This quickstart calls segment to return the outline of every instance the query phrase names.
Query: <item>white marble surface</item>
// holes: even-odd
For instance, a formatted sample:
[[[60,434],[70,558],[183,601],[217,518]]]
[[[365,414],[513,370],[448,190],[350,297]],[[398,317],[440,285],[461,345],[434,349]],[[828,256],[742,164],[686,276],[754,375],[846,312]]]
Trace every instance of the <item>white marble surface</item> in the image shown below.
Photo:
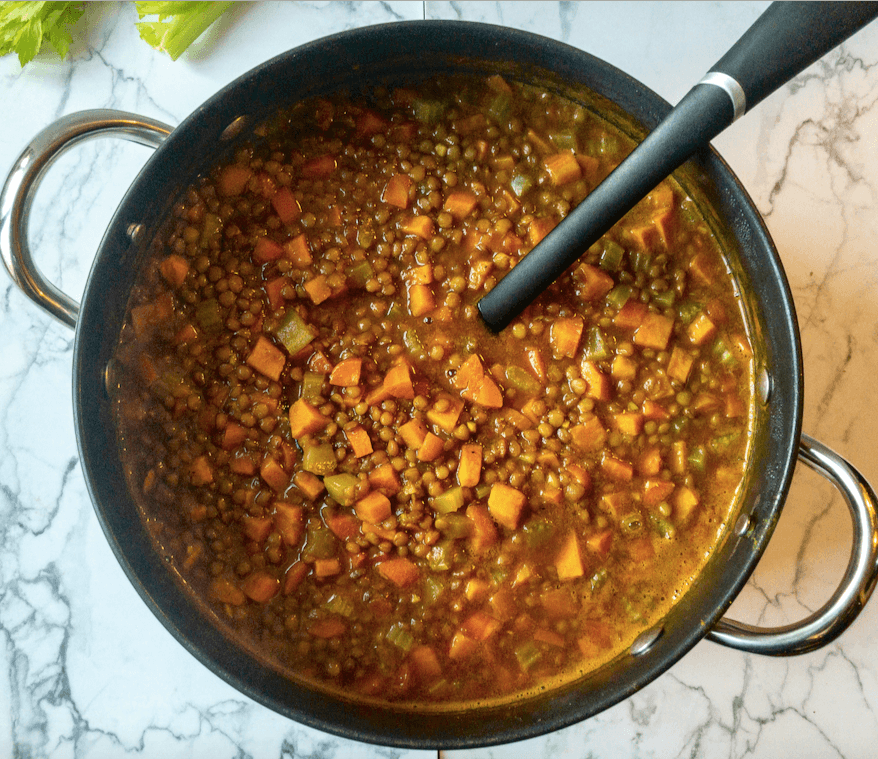
[[[409,752],[348,742],[289,722],[235,692],[190,657],[149,613],[118,568],[95,518],[78,463],[71,408],[72,333],[40,312],[0,274],[0,756],[105,759],[111,757],[427,757],[436,752]],[[43,55],[21,72],[15,57],[0,58],[0,170],[5,170],[33,134],[62,114],[88,108],[121,108],[176,124],[211,94],[258,63],[299,44],[345,28],[401,19],[460,18],[518,27],[563,40],[613,62],[675,103],[760,13],[766,3],[573,3],[390,2],[257,4],[241,6],[175,64],[138,40],[131,4],[91,4],[68,61]],[[878,368],[878,36],[876,23],[782,89],[715,142],[767,219],[790,279],[801,324],[806,374],[805,430],[849,457],[873,482],[878,482],[875,376]],[[558,757],[836,757],[868,759],[878,752],[878,603],[875,599],[849,630],[829,647],[803,657],[773,659],[744,655],[704,641],[672,669],[633,697],[583,724],[528,742],[481,750],[440,753],[459,759]],[[828,598],[846,563],[851,532],[845,507],[816,475],[799,472],[773,542],[732,612],[746,621],[776,624],[801,618]],[[115,142],[76,150],[52,172],[39,198],[30,235],[44,272],[76,298],[82,292],[94,250],[123,190],[149,155],[145,148]]]

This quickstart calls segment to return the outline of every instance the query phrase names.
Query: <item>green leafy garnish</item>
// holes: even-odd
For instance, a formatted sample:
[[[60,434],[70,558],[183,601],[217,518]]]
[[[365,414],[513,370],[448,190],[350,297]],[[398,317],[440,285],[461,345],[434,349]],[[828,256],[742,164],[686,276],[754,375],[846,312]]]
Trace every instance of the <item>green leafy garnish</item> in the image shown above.
[[[155,48],[166,52],[174,61],[212,24],[233,5],[233,2],[135,2],[139,18],[150,16],[158,16],[158,21],[142,21],[136,25],[142,39]]]
[[[38,54],[44,43],[48,43],[61,58],[65,57],[73,40],[68,28],[77,22],[84,12],[83,2],[0,2],[0,56],[15,52],[22,67]]]

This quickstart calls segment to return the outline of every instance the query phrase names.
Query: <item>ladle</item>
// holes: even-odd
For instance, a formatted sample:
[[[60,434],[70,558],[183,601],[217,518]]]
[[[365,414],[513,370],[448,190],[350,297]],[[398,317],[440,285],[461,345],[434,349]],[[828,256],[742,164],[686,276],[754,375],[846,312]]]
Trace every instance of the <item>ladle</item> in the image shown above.
[[[503,278],[477,305],[489,329],[499,333],[590,247],[669,174],[741,116],[797,74],[878,16],[878,2],[774,2],[733,46],[687,94],[655,130],[554,229]]]

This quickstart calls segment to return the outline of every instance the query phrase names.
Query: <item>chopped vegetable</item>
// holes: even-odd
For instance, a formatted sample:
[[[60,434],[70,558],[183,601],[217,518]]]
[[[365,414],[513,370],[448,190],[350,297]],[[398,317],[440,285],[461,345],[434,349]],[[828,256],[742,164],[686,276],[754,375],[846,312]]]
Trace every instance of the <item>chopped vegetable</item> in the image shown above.
[[[141,38],[154,47],[167,53],[173,60],[177,60],[183,52],[211,26],[219,17],[233,6],[234,2],[135,2],[140,19],[150,16],[158,16],[158,21],[141,21],[137,25]]]

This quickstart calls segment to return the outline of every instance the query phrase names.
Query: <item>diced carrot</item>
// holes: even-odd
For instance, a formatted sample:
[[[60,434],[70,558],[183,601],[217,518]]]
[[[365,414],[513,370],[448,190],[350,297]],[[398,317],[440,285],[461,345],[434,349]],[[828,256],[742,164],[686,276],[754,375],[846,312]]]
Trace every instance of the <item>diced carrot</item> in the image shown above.
[[[414,181],[408,175],[402,174],[395,174],[387,183],[382,193],[381,200],[386,203],[405,210],[409,204],[409,191]]]
[[[334,295],[332,289],[328,284],[326,275],[319,275],[309,280],[304,284],[304,288],[315,305],[318,305]]]
[[[662,464],[662,457],[661,450],[657,447],[650,447],[643,451],[643,453],[638,457],[637,468],[640,474],[647,476],[653,476],[658,475],[661,470]]]
[[[411,367],[406,363],[401,363],[395,365],[388,370],[384,380],[384,386],[392,397],[411,400],[415,397],[411,376]]]
[[[622,329],[633,331],[640,327],[648,311],[648,307],[643,302],[632,300],[628,300],[614,317],[614,325]]]
[[[258,172],[255,176],[253,181],[251,181],[249,186],[258,194],[265,198],[270,198],[276,193],[276,184],[272,176],[265,172]]]
[[[316,559],[314,562],[314,572],[316,577],[321,578],[338,575],[341,571],[341,564],[338,558],[328,558],[324,559]]]
[[[610,400],[611,394],[611,384],[607,375],[602,372],[595,362],[591,361],[582,361],[580,368],[581,375],[588,385],[586,393],[587,397],[602,401],[606,401]]]
[[[293,479],[295,484],[309,500],[315,500],[324,490],[324,486],[322,480],[315,475],[309,472],[302,471],[297,473]]]
[[[656,401],[646,398],[642,405],[644,419],[658,421],[667,421],[672,417],[665,407]]]
[[[580,154],[576,154],[576,159],[579,164],[583,174],[583,177],[594,185],[597,181],[600,168],[600,160],[592,156]]]
[[[619,431],[626,435],[633,436],[639,435],[643,428],[643,424],[644,418],[642,412],[622,412],[614,415],[613,420],[616,427]]]
[[[673,501],[673,513],[676,520],[681,522],[686,520],[699,504],[699,500],[698,496],[693,490],[688,487],[682,486],[675,491]]]
[[[501,525],[511,530],[518,529],[524,507],[527,500],[526,496],[520,491],[503,483],[495,483],[491,489],[488,500],[488,509],[492,517]]]
[[[730,392],[725,395],[725,414],[726,418],[738,418],[746,415],[747,411],[747,405],[737,394]]]
[[[282,257],[284,253],[284,248],[279,244],[267,236],[262,236],[257,239],[252,256],[256,263],[261,264],[276,260]]]
[[[495,74],[488,77],[486,81],[487,86],[491,89],[498,92],[503,92],[511,94],[513,91],[511,87],[502,76],[498,74]]]
[[[448,655],[450,659],[458,661],[466,659],[473,655],[478,648],[478,643],[465,635],[463,632],[457,631],[452,638]]]
[[[378,572],[386,579],[392,582],[399,587],[407,587],[416,581],[420,576],[420,571],[417,565],[410,560],[404,557],[399,557],[386,560],[377,565]]]
[[[575,531],[571,530],[565,539],[561,549],[555,558],[554,563],[557,571],[558,579],[563,581],[580,577],[584,574],[584,570],[578,540]]]
[[[651,222],[629,229],[628,233],[634,241],[636,246],[639,250],[651,250],[658,240],[659,234],[654,224]]]
[[[233,197],[241,194],[245,189],[252,175],[252,170],[247,166],[235,164],[226,167],[222,170],[218,179],[218,186],[219,194],[225,197]]]
[[[323,352],[318,350],[312,354],[308,361],[308,369],[314,373],[326,375],[330,374],[333,368],[333,364],[328,359]]]
[[[453,190],[447,197],[443,206],[443,210],[447,212],[452,216],[454,220],[459,222],[468,216],[478,204],[478,199],[475,194],[467,190]]]
[[[325,179],[332,175],[336,169],[337,165],[335,158],[331,154],[327,154],[310,159],[303,164],[301,171],[302,177],[308,179]]]
[[[471,262],[468,277],[468,285],[470,289],[477,290],[482,288],[494,267],[493,261],[486,260]]]
[[[330,384],[343,387],[353,387],[359,385],[362,365],[362,359],[353,357],[341,360],[332,370],[329,380]]]
[[[642,501],[644,505],[651,508],[656,506],[660,503],[668,498],[675,488],[674,482],[663,480],[646,480],[644,483]]]
[[[655,551],[653,544],[649,538],[637,538],[628,541],[626,548],[632,561],[639,563],[648,561],[654,557]]]
[[[260,474],[262,478],[271,488],[277,492],[282,492],[289,485],[290,477],[273,457],[267,455],[263,460],[260,470]]]
[[[659,237],[664,245],[668,246],[671,242],[676,221],[676,214],[675,209],[671,208],[656,214],[653,218],[653,225]]]
[[[461,448],[457,473],[458,483],[463,487],[475,487],[479,482],[481,478],[481,474],[483,454],[482,446],[476,443],[463,444]]]
[[[618,490],[612,493],[605,493],[601,496],[600,507],[610,515],[613,519],[618,520],[630,512],[633,504],[633,499],[629,490]]]
[[[323,514],[325,523],[331,532],[341,541],[349,541],[354,539],[360,534],[361,528],[361,524],[357,517],[352,514],[344,512],[336,512],[328,511]]]
[[[458,120],[455,125],[457,133],[464,134],[468,134],[472,132],[482,130],[486,125],[486,119],[484,115],[485,114],[478,113]]]
[[[690,324],[687,331],[690,341],[695,345],[702,345],[714,337],[717,330],[715,325],[707,315],[702,312]]]
[[[399,492],[402,488],[402,484],[398,474],[391,464],[388,462],[369,472],[368,479],[371,485],[388,495],[393,495]]]
[[[555,186],[561,186],[578,180],[582,178],[582,170],[575,156],[572,152],[564,152],[549,156],[544,159],[544,165],[549,175],[552,182]]]
[[[206,455],[202,455],[193,460],[189,468],[190,480],[193,485],[200,486],[212,483],[214,481],[212,469]]]
[[[640,326],[634,334],[633,342],[638,346],[660,350],[666,349],[673,330],[674,321],[670,318],[658,313],[650,312],[645,315]]]
[[[288,186],[281,186],[271,199],[271,203],[282,222],[286,225],[292,224],[301,215],[301,208],[298,201]]]
[[[283,595],[289,595],[295,591],[310,571],[309,565],[304,562],[298,561],[291,565],[284,576],[283,585]]]
[[[273,527],[273,523],[271,519],[267,517],[259,517],[245,516],[242,521],[243,532],[249,540],[259,543],[264,542],[270,533]]]
[[[258,603],[266,603],[278,593],[280,589],[280,583],[278,579],[272,576],[263,570],[256,570],[250,574],[242,581],[241,586],[242,591],[252,600]]]
[[[297,547],[304,533],[304,511],[303,506],[284,502],[274,502],[274,513],[271,520],[273,526],[280,535],[284,544],[291,547]]]
[[[362,137],[366,137],[385,132],[389,126],[389,122],[377,113],[369,109],[365,109],[356,118],[355,123],[357,135]]]
[[[284,303],[284,299],[282,295],[282,291],[284,287],[290,284],[290,280],[284,276],[280,276],[270,280],[264,284],[264,288],[268,297],[269,305],[273,311],[277,311]]]
[[[558,357],[565,357],[570,358],[574,357],[580,341],[584,325],[583,320],[579,317],[569,317],[565,318],[556,318],[553,322],[550,329],[550,341],[554,354]]]
[[[430,645],[421,645],[413,647],[409,654],[409,658],[417,675],[420,679],[425,681],[434,680],[442,674],[442,668],[435,650]]]
[[[305,233],[302,233],[286,243],[284,247],[285,257],[289,260],[298,268],[304,268],[312,263],[312,257],[309,243]]]
[[[604,474],[611,479],[622,481],[630,481],[633,476],[633,466],[629,463],[611,455],[604,454],[601,461],[601,468]]]
[[[682,385],[686,384],[694,362],[694,356],[678,346],[674,346],[667,367],[667,373],[670,378],[675,380]]]
[[[405,270],[402,274],[404,280],[409,286],[416,285],[426,285],[431,284],[434,280],[433,267],[430,263]]]
[[[461,625],[461,631],[467,637],[476,641],[483,641],[488,639],[499,629],[501,625],[500,621],[483,611],[480,610],[473,613],[465,619]]]
[[[574,271],[574,276],[581,284],[579,291],[580,297],[586,301],[593,301],[604,297],[615,285],[614,279],[600,269],[590,264],[581,264]]]
[[[480,504],[470,504],[466,510],[466,515],[474,524],[473,532],[469,537],[469,544],[474,554],[478,555],[495,544],[498,539],[497,530],[487,508]]]
[[[409,448],[417,451],[423,443],[428,433],[426,426],[420,418],[414,418],[399,427],[398,432],[400,436]]]
[[[574,479],[577,483],[581,485],[584,489],[589,490],[591,486],[591,476],[585,468],[573,462],[569,462],[566,467],[568,472]]]
[[[326,639],[339,637],[343,635],[347,632],[347,623],[336,616],[332,616],[317,620],[311,623],[308,630],[309,634],[315,637]]]
[[[303,399],[298,399],[289,409],[290,433],[295,440],[323,429],[330,423],[330,419],[323,415],[319,410]]]
[[[344,430],[347,439],[356,458],[361,458],[372,453],[373,449],[372,443],[368,433],[362,426],[356,425],[354,428]]]
[[[402,232],[427,240],[433,237],[435,230],[435,226],[433,220],[428,216],[411,216],[400,222],[399,227]]]
[[[245,361],[249,366],[274,381],[279,381],[286,362],[286,358],[283,352],[271,343],[269,339],[261,335]]]
[[[427,432],[424,440],[417,450],[417,457],[419,461],[426,462],[434,461],[444,452],[444,444],[443,440],[432,432]]]
[[[246,596],[241,590],[225,578],[217,577],[210,583],[209,593],[212,598],[222,603],[237,606],[243,605],[246,601]]]
[[[367,495],[355,503],[354,508],[358,517],[362,520],[369,523],[378,524],[388,518],[392,514],[391,504],[388,498],[378,491],[372,491]]]
[[[603,448],[605,442],[607,437],[607,432],[602,425],[598,417],[593,416],[584,423],[576,425],[570,428],[571,442],[574,447],[584,451],[594,451]]]
[[[693,257],[690,262],[688,268],[690,273],[700,284],[708,286],[712,285],[715,281],[714,264],[709,255],[701,251]]]
[[[246,428],[234,422],[229,421],[224,431],[221,446],[222,450],[230,451],[240,446],[248,438],[248,432]]]
[[[638,370],[637,363],[628,356],[617,354],[613,359],[611,366],[611,375],[615,381],[630,381],[635,379]]]
[[[189,271],[189,263],[183,256],[172,254],[164,259],[159,266],[161,274],[168,284],[175,288],[180,287],[185,281]]]
[[[444,431],[451,433],[455,428],[461,413],[464,407],[463,401],[446,394],[437,394],[434,404],[426,411],[426,416],[429,421]],[[446,405],[442,411],[439,410],[439,401],[445,401]]]
[[[566,645],[565,640],[562,636],[546,628],[539,627],[533,632],[532,636],[535,641],[546,643],[558,647],[563,647]]]
[[[416,317],[424,316],[434,310],[436,305],[434,296],[432,291],[427,285],[421,284],[416,284],[407,288],[408,300],[408,309],[411,316]]]
[[[516,572],[512,583],[512,587],[519,587],[529,581],[534,576],[534,572],[532,568],[528,563],[525,563],[520,566]]]
[[[241,452],[232,457],[229,462],[229,468],[234,473],[246,476],[250,476],[254,475],[257,469],[255,459],[249,454]]]
[[[503,404],[503,395],[495,381],[486,375],[481,361],[477,355],[473,354],[459,368],[452,381],[452,385],[457,389],[461,390],[461,396],[466,399],[488,408],[501,408]]]
[[[593,534],[586,539],[586,544],[590,550],[605,558],[609,553],[613,541],[614,533],[613,529],[609,528]]]
[[[557,225],[554,219],[546,217],[535,217],[528,227],[528,240],[531,245],[535,246],[541,242]]]

